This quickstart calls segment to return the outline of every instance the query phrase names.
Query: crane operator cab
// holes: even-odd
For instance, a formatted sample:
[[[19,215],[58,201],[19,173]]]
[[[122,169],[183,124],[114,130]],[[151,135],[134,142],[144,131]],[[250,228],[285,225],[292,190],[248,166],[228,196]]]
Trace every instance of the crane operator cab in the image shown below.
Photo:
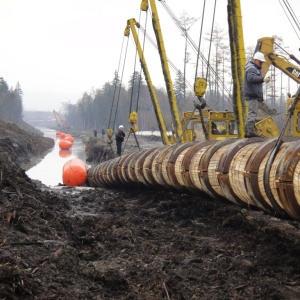
[[[209,118],[208,118],[206,127],[208,127],[208,135],[210,140],[221,140],[231,138],[237,138],[237,125],[235,120],[234,113],[229,111],[220,111],[216,112],[210,111],[209,114]]]
[[[234,117],[234,113],[229,111],[215,112],[205,109],[201,111],[202,113],[208,135],[208,140],[222,140],[230,138],[237,138],[237,125]],[[187,128],[184,132],[184,137],[185,141],[201,141],[205,140],[205,135],[203,130],[199,113],[195,112],[183,112],[182,124],[183,128]]]

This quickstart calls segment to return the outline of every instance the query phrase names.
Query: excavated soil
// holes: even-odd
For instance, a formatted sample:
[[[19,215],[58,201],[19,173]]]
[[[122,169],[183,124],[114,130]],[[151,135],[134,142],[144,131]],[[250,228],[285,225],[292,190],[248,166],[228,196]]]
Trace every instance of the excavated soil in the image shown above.
[[[51,145],[50,141],[35,135],[24,133],[13,124],[0,123],[0,208],[1,212],[0,231],[0,299],[277,299],[300,299],[300,237],[299,222],[278,219],[259,211],[247,210],[228,204],[216,202],[203,195],[197,196],[158,190],[151,191],[143,189],[116,190],[60,187],[52,190],[26,176],[23,167],[35,155],[44,153]]]

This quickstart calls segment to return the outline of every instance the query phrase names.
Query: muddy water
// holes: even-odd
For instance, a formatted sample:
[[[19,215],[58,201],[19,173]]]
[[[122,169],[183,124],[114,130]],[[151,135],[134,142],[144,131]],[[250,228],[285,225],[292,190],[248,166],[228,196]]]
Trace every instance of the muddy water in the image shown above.
[[[55,186],[63,183],[62,178],[62,170],[65,163],[69,160],[73,158],[79,158],[85,162],[86,158],[85,153],[85,148],[80,138],[74,138],[74,142],[72,148],[69,150],[60,150],[59,145],[60,140],[56,138],[56,131],[50,129],[44,128],[38,128],[43,132],[45,137],[51,138],[55,140],[55,144],[52,150],[45,156],[43,160],[33,167],[26,172],[28,176],[32,179],[39,180],[44,184],[50,186]]]

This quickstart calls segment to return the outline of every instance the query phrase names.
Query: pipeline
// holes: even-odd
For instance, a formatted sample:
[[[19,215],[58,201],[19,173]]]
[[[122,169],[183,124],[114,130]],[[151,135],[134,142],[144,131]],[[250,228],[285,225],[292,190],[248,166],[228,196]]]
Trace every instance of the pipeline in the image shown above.
[[[300,140],[293,137],[284,137],[283,141],[274,158],[268,178],[269,182],[264,182],[264,173],[268,159],[276,139],[253,138],[247,139],[228,139],[221,141],[209,141],[185,143],[178,146],[174,145],[144,150],[124,155],[92,167],[88,170],[87,183],[93,187],[121,188],[126,187],[138,187],[161,188],[184,192],[191,192],[196,195],[205,193],[214,199],[231,202],[242,207],[255,207],[274,215],[300,220]],[[273,198],[269,199],[266,189],[270,190]]]

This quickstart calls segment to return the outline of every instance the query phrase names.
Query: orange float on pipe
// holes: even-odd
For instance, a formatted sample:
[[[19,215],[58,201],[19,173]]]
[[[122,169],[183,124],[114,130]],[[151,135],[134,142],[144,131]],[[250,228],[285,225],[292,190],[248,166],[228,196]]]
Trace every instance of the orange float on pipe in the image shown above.
[[[60,136],[61,134],[60,130],[59,132],[58,130],[56,133],[57,136]]]
[[[67,140],[71,142],[72,144],[74,142],[74,138],[70,135],[66,135],[65,138],[65,140]]]
[[[61,131],[60,135],[58,135],[59,140],[60,139],[64,139],[66,134],[62,132]]]
[[[86,182],[87,176],[87,169],[85,163],[81,160],[77,158],[73,158],[64,164],[63,169],[63,183],[68,186],[81,186]]]
[[[63,139],[65,140],[61,140],[59,143],[59,145],[60,149],[64,150],[68,150],[72,147],[72,143],[70,141]]]

